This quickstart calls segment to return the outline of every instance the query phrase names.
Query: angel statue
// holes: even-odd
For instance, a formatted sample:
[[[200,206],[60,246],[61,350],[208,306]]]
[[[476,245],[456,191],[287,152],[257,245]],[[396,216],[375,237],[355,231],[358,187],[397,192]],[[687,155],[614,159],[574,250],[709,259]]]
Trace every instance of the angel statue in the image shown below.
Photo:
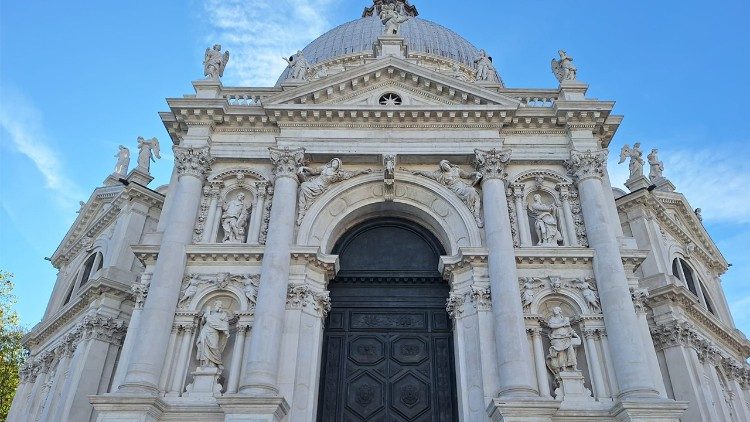
[[[316,198],[327,190],[331,185],[351,178],[362,174],[371,173],[370,169],[359,171],[346,171],[341,169],[342,162],[339,158],[334,158],[329,162],[316,170],[306,166],[299,167],[298,176],[302,182],[300,188],[300,193],[298,201],[298,215],[297,224],[301,224],[303,218],[309,206]]]
[[[664,178],[663,174],[664,166],[663,162],[658,158],[658,149],[652,149],[647,158],[650,166],[650,170],[649,177],[651,181],[655,181]]]
[[[225,202],[222,207],[221,224],[224,232],[223,243],[242,243],[245,239],[245,226],[247,225],[249,214],[251,207],[244,204],[245,192],[240,192],[235,200]]]
[[[197,352],[196,357],[201,367],[216,367],[222,370],[222,355],[229,338],[229,314],[224,310],[222,302],[218,300],[214,302],[213,308],[206,309],[201,318],[201,325],[196,344],[197,348]]]
[[[600,312],[601,308],[598,296],[592,287],[591,283],[592,279],[590,278],[579,278],[575,283],[576,287],[581,290],[581,294],[586,301],[587,305],[595,312]]]
[[[160,159],[160,149],[158,140],[154,137],[147,141],[142,136],[137,138],[139,152],[137,164],[138,169],[148,174],[150,171],[150,163],[155,161],[156,159]]]
[[[643,153],[640,148],[641,143],[635,143],[632,150],[627,143],[622,147],[618,164],[623,163],[628,158],[630,158],[629,167],[630,175],[629,179],[633,179],[643,176],[643,171],[644,161],[642,158]]]
[[[498,82],[497,73],[492,62],[492,58],[488,56],[485,50],[480,50],[479,55],[474,61],[476,65],[476,81]]]
[[[307,73],[310,68],[310,64],[304,56],[303,51],[299,51],[288,59],[284,58],[290,68],[290,72],[288,74],[288,79],[303,80],[307,80]]]
[[[582,344],[581,339],[571,326],[570,319],[563,315],[560,307],[554,307],[552,316],[546,321],[547,325],[551,330],[549,334],[550,344],[549,353],[547,357],[547,364],[551,372],[556,375],[561,372],[568,371],[577,371],[577,357],[575,348]]]
[[[478,172],[465,172],[460,167],[453,165],[447,160],[442,160],[439,164],[439,170],[434,172],[417,171],[412,173],[414,174],[430,178],[444,185],[452,190],[467,206],[473,215],[479,228],[484,226],[480,216],[481,206],[481,198],[476,186],[481,179],[482,175]],[[465,183],[462,179],[471,180],[470,184]]]
[[[559,246],[559,242],[563,240],[560,232],[558,228],[558,209],[554,204],[548,205],[543,203],[540,194],[534,194],[532,203],[528,207],[529,212],[534,219],[534,225],[538,240],[537,246]]]
[[[221,77],[223,77],[224,70],[229,60],[230,56],[229,51],[225,51],[222,55],[221,50],[221,45],[217,44],[210,48],[206,49],[203,65],[204,65],[204,75],[210,80],[217,80]]]
[[[559,82],[570,81],[576,80],[577,76],[577,69],[573,62],[573,58],[567,55],[567,54],[563,49],[558,51],[560,58],[560,60],[552,59],[551,65],[553,73]]]
[[[115,156],[117,160],[116,166],[114,172],[116,174],[124,176],[127,174],[129,166],[130,160],[130,152],[128,148],[120,144],[118,152]]]
[[[409,20],[409,16],[403,14],[401,10],[397,8],[395,4],[387,3],[381,7],[380,17],[382,22],[385,27],[383,34],[387,36],[394,36],[399,34],[400,25]]]

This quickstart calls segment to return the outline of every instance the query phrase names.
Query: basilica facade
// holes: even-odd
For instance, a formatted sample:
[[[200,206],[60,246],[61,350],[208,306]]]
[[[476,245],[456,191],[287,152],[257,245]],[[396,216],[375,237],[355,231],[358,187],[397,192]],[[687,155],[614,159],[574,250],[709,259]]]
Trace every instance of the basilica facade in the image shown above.
[[[170,111],[159,113],[171,141],[175,166],[168,186],[151,188],[150,163],[160,156],[159,140],[139,138],[132,171],[130,149],[121,145],[115,170],[92,194],[51,259],[59,275],[44,318],[23,340],[30,352],[11,411],[9,421],[232,421],[750,421],[750,342],[734,326],[720,282],[728,265],[686,199],[667,178],[656,149],[645,160],[639,144],[619,150],[630,171],[628,192],[612,188],[607,171],[608,149],[623,117],[612,113],[615,102],[591,99],[572,57],[560,50],[551,65],[558,88],[509,88],[500,76],[489,54],[444,27],[418,17],[417,7],[404,0],[374,0],[358,19],[333,29],[287,59],[289,65],[274,88],[225,87],[220,80],[232,58],[218,45],[205,51],[204,78],[193,83],[196,93],[166,100]]]

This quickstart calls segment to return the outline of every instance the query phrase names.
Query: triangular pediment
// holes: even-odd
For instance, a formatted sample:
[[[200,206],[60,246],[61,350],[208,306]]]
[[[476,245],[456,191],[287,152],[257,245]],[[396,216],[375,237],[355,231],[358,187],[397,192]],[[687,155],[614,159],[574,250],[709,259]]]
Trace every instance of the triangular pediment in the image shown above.
[[[397,94],[401,99],[401,105],[405,107],[412,106],[492,106],[512,109],[516,109],[521,103],[516,99],[493,91],[491,87],[482,86],[476,83],[461,80],[400,58],[388,57],[344,71],[340,73],[296,86],[287,86],[283,92],[265,100],[265,106],[292,105],[322,105],[379,106],[381,97],[385,94]]]

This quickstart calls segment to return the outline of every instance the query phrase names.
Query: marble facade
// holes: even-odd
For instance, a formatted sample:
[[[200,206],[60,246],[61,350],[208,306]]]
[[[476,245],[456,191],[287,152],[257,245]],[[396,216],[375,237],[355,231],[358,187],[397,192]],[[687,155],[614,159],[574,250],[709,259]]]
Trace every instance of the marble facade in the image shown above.
[[[729,266],[683,195],[662,175],[663,166],[654,155],[657,177],[645,178],[642,167],[628,183],[631,193],[612,188],[606,168],[608,149],[623,117],[612,113],[614,102],[591,99],[572,58],[561,50],[552,68],[560,83],[556,89],[507,88],[484,52],[470,46],[440,54],[413,41],[426,25],[409,1],[375,1],[352,26],[373,32],[372,47],[355,55],[308,48],[297,54],[275,88],[224,87],[221,78],[230,54],[207,51],[205,80],[194,81],[195,95],[166,99],[170,110],[160,114],[172,142],[176,164],[169,184],[152,190],[148,166],[128,170],[122,154],[114,173],[94,192],[51,260],[60,273],[44,319],[23,339],[30,351],[9,421],[314,421],[317,415],[324,327],[332,303],[326,287],[339,268],[333,245],[350,227],[373,218],[397,215],[429,229],[444,246],[439,268],[451,289],[446,306],[452,321],[459,421],[750,421],[750,342],[734,326],[719,279]],[[398,24],[388,32],[381,18],[383,4]],[[549,323],[559,313],[563,329]]]

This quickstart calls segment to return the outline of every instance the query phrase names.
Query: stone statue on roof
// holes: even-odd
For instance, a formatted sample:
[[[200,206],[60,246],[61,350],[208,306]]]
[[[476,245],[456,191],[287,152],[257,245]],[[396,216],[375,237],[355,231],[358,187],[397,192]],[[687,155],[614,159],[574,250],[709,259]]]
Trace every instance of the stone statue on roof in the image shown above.
[[[551,64],[552,70],[555,76],[560,83],[567,81],[572,81],[577,79],[577,69],[573,62],[573,58],[567,55],[566,51],[559,49],[558,53],[560,57],[559,61],[553,58]]]
[[[630,158],[629,169],[630,174],[629,179],[634,179],[643,176],[644,161],[642,157],[643,154],[640,147],[641,143],[635,143],[632,150],[627,143],[622,147],[618,164],[622,164],[626,159]]]
[[[204,75],[210,80],[217,80],[221,77],[223,77],[224,70],[229,60],[230,56],[228,50],[221,54],[221,45],[217,44],[211,48],[207,48],[205,53],[203,65],[204,65]]]
[[[304,56],[303,51],[297,51],[297,53],[289,57],[289,59],[285,58],[284,59],[288,64],[290,71],[288,75],[288,79],[301,80],[307,80],[308,78],[307,73],[310,68],[310,64]]]
[[[496,83],[499,82],[496,70],[493,64],[492,59],[486,52],[485,50],[480,50],[479,55],[474,61],[476,65],[476,80]]]
[[[411,18],[393,3],[386,3],[381,7],[380,16],[382,22],[385,27],[384,30],[384,35],[389,36],[395,36],[399,34],[400,25]]]

